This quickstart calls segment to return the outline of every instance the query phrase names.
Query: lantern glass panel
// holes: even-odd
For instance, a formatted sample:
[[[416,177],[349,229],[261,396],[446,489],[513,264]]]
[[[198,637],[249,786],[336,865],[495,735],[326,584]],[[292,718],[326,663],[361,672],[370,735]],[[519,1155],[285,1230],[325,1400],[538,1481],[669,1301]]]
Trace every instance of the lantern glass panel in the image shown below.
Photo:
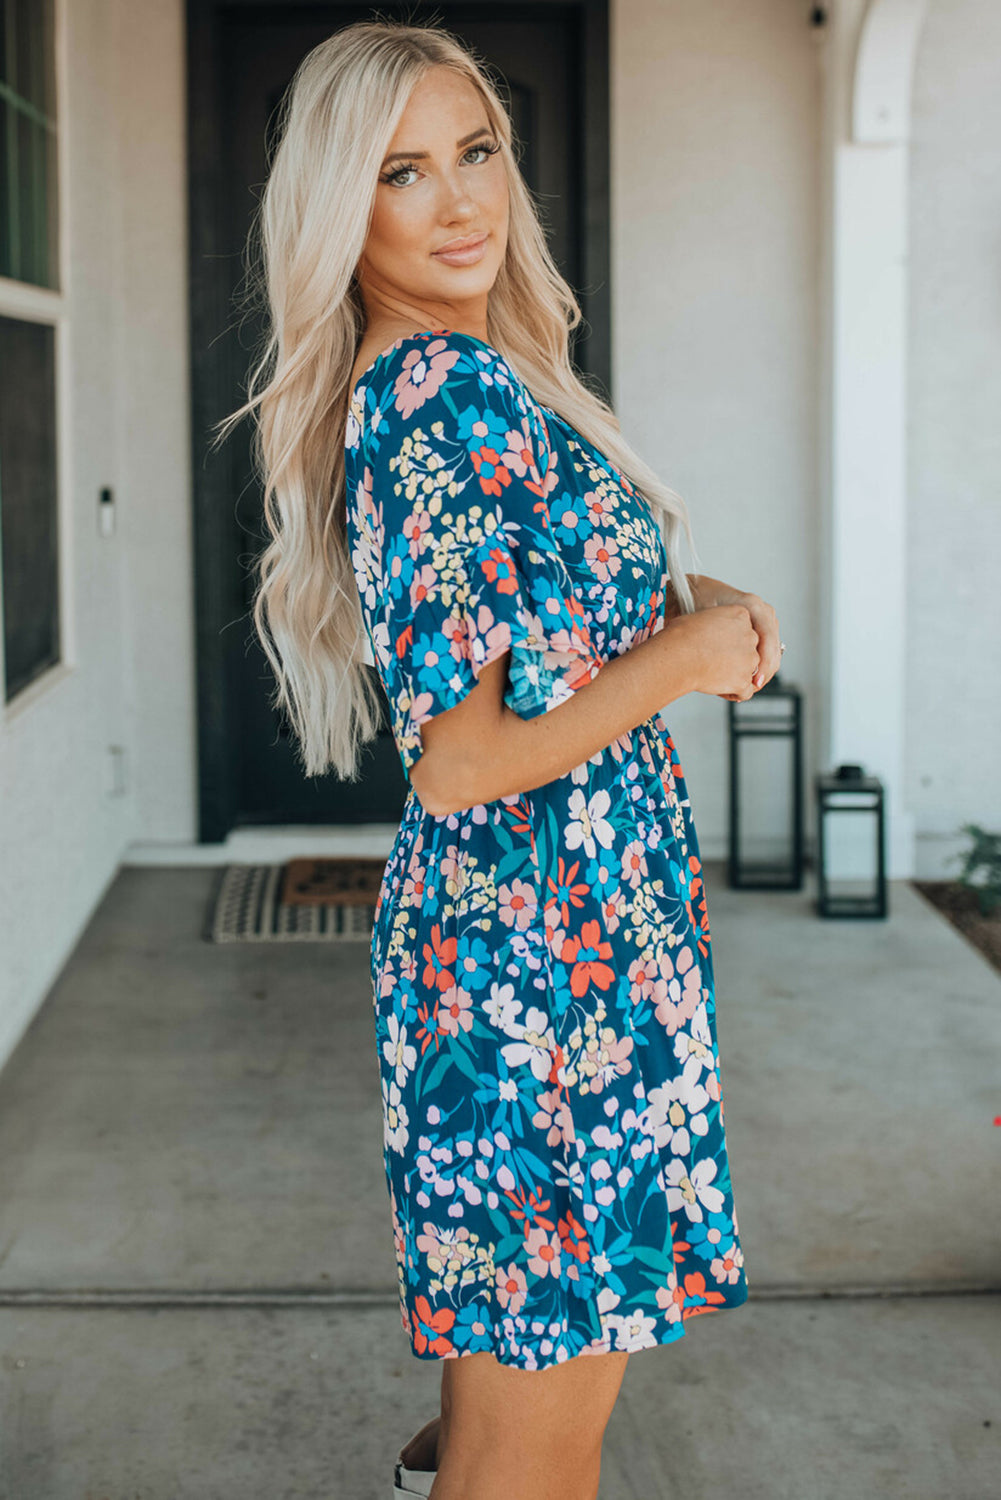
[[[829,898],[834,901],[845,898],[872,896],[876,885],[878,860],[878,826],[872,798],[852,798],[839,796],[831,801],[824,816],[825,863]]]
[[[738,835],[741,870],[752,875],[756,871],[788,872],[794,828],[794,806],[790,795],[796,750],[795,741],[777,736],[744,735],[739,741],[739,812]],[[741,723],[746,723],[752,716],[743,714]]]

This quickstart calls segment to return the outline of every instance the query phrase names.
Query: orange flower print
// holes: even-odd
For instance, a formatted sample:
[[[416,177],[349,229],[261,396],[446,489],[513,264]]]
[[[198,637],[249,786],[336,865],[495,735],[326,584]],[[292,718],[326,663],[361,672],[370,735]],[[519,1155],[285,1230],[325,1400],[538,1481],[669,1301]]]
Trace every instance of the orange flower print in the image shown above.
[[[561,854],[557,859],[556,878],[551,875],[547,877],[547,884],[552,895],[546,898],[545,906],[547,911],[555,907],[563,926],[568,926],[570,919],[570,909],[579,910],[584,908],[590,888],[588,882],[576,878],[580,869],[580,862],[575,860],[569,867]]]
[[[470,449],[470,456],[484,494],[498,497],[511,482],[511,474],[502,462],[500,454],[491,446],[485,444],[478,449]]]
[[[487,554],[482,563],[484,573],[487,579],[500,593],[515,594],[519,587],[514,561],[506,550],[500,547],[495,547]]]
[[[688,862],[691,878],[686,906],[690,922],[694,930],[699,932],[697,944],[700,953],[705,956],[708,951],[710,939],[707,908],[703,881],[700,876],[701,864],[697,857],[690,855]]]
[[[417,1295],[412,1315],[414,1345],[418,1354],[428,1353],[440,1357],[447,1356],[453,1352],[453,1345],[446,1335],[455,1323],[455,1312],[447,1307],[433,1311],[426,1296]]]
[[[564,964],[572,965],[570,983],[571,993],[578,998],[586,993],[592,983],[601,989],[608,989],[615,980],[615,972],[606,960],[614,956],[611,943],[602,939],[602,929],[598,920],[594,919],[584,923],[579,937],[568,937],[563,943],[561,957]]]
[[[558,1229],[562,1251],[583,1264],[589,1259],[590,1249],[585,1229],[569,1210],[564,1218],[559,1219]]]
[[[526,1191],[522,1188],[513,1190],[507,1189],[504,1195],[514,1203],[522,1205],[510,1210],[512,1219],[523,1221],[527,1233],[530,1219],[547,1230],[552,1230],[555,1226],[553,1220],[545,1216],[543,1211],[550,1208],[550,1199],[539,1197],[536,1190]]]
[[[709,1311],[714,1306],[722,1305],[726,1300],[722,1292],[707,1288],[704,1275],[700,1272],[692,1272],[684,1276],[685,1302],[683,1309],[683,1318],[687,1319],[692,1316]]]
[[[423,984],[428,988],[436,987],[441,992],[454,986],[456,981],[453,971],[457,953],[457,940],[455,936],[442,940],[440,924],[435,924],[431,933],[431,942],[424,944],[423,950],[426,963],[423,976]]]

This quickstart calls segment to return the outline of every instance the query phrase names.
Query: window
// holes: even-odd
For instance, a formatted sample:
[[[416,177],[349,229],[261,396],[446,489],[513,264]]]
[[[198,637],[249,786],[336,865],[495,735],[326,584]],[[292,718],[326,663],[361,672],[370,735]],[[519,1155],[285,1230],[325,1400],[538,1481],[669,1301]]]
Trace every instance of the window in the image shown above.
[[[58,285],[57,167],[55,105],[53,0],[0,0],[0,241],[0,275],[52,289]]]
[[[56,373],[63,299],[59,292],[57,153],[53,0],[0,0],[0,279],[0,334],[0,599],[2,606],[4,701],[8,703],[61,659]]]

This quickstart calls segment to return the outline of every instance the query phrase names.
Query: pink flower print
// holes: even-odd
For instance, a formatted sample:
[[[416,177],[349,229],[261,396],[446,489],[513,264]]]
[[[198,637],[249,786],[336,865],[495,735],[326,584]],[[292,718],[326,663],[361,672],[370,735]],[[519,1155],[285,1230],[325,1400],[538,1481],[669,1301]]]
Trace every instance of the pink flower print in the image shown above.
[[[676,1271],[672,1268],[667,1274],[665,1282],[655,1290],[655,1299],[659,1308],[665,1316],[668,1325],[680,1322],[683,1296],[679,1297]]]
[[[713,1259],[710,1267],[711,1273],[717,1283],[727,1282],[734,1285],[739,1280],[744,1262],[743,1251],[732,1243],[725,1253]]]
[[[630,964],[628,972],[631,986],[630,997],[634,1004],[638,1004],[641,1000],[652,996],[658,981],[661,977],[660,969],[654,959],[649,957],[636,959]]]
[[[674,960],[665,952],[661,958],[661,978],[656,987],[656,1017],[665,1027],[668,1035],[673,1035],[694,1016],[701,1001],[701,971],[690,949],[686,947],[676,952]]]
[[[592,1093],[599,1093],[617,1076],[623,1076],[631,1072],[632,1064],[630,1058],[634,1044],[631,1037],[617,1038],[612,1028],[604,1028],[599,1039],[588,1043],[588,1053],[593,1046],[595,1050],[584,1065],[586,1071],[591,1065],[597,1069],[590,1081],[589,1088]]]
[[[498,912],[501,920],[506,926],[524,930],[531,926],[537,911],[537,893],[533,883],[515,878],[508,884],[501,884],[498,890]]]
[[[439,869],[442,878],[457,898],[462,895],[469,883],[470,876],[467,867],[467,854],[458,844],[450,844],[440,859]]]
[[[462,614],[454,614],[440,622],[440,630],[450,645],[450,655],[457,661],[470,656],[469,631],[466,616]]]
[[[412,985],[416,982],[419,966],[419,961],[415,953],[410,953],[401,957],[400,964],[400,973],[402,978],[404,978]]]
[[[402,900],[408,908],[416,909],[421,907],[426,885],[427,868],[425,864],[412,860],[402,879]]]
[[[617,544],[608,533],[596,532],[586,541],[584,551],[585,559],[593,569],[596,577],[603,583],[609,582],[620,572],[622,561]]]
[[[559,922],[559,917],[556,909],[548,906],[544,910],[544,920],[548,942],[552,951],[558,955],[567,941],[567,934],[565,929]]]
[[[600,533],[609,529],[611,525],[612,507],[608,502],[605,494],[600,490],[590,492],[584,497],[587,508],[587,518],[596,532]]]
[[[506,467],[521,479],[529,475],[539,478],[537,465],[533,449],[525,431],[511,428],[506,435],[507,448],[503,456]]]
[[[622,869],[623,875],[628,885],[636,889],[647,879],[648,869],[645,844],[639,838],[627,842],[624,848],[622,858]]]
[[[538,488],[538,492],[541,498],[546,499],[561,484],[561,478],[558,468],[558,454],[551,450],[548,456],[546,472],[540,475],[540,482]]]
[[[395,409],[406,419],[437,394],[449,371],[460,358],[459,350],[449,350],[444,339],[435,339],[410,352],[405,356],[403,369],[394,383]]]
[[[605,930],[610,935],[615,933],[623,921],[627,919],[630,911],[630,905],[625,892],[621,887],[609,894],[601,904],[600,909]]]
[[[546,1144],[553,1148],[561,1143],[570,1144],[576,1139],[571,1112],[567,1103],[560,1098],[560,1092],[557,1087],[538,1096],[536,1102],[539,1107],[532,1120],[533,1127],[540,1130],[546,1129]]]
[[[423,1226],[423,1232],[416,1235],[416,1245],[419,1252],[428,1258],[432,1270],[441,1273],[452,1267],[460,1266],[469,1259],[470,1248],[468,1244],[470,1232],[466,1226],[444,1228],[431,1221],[426,1221]]]
[[[527,1279],[522,1269],[512,1263],[505,1268],[498,1268],[496,1274],[496,1287],[497,1297],[501,1307],[513,1315],[517,1314],[523,1305],[527,1294]]]
[[[473,1020],[471,995],[457,986],[443,993],[438,1003],[437,1018],[440,1032],[447,1035],[458,1036],[460,1030],[468,1033],[472,1028]]]
[[[438,584],[438,574],[431,564],[426,564],[421,567],[415,568],[410,587],[410,593],[411,603],[414,609],[429,598],[433,599],[436,595]]]
[[[415,511],[406,516],[402,525],[402,534],[408,543],[411,557],[415,558],[419,556],[424,546],[424,540],[432,528],[432,518],[425,512]]]
[[[558,1230],[549,1232],[540,1227],[535,1227],[527,1231],[525,1244],[528,1255],[528,1267],[533,1275],[542,1277],[550,1273],[558,1279],[561,1271],[561,1248]]]

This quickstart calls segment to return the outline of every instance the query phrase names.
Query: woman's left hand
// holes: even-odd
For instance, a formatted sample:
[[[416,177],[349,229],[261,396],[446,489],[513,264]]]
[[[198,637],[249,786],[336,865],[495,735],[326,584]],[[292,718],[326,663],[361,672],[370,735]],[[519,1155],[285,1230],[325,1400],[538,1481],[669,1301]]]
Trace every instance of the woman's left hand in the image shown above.
[[[736,589],[719,580],[702,575],[688,575],[693,592],[697,610],[728,603],[738,603],[748,609],[752,623],[758,635],[759,667],[752,679],[752,685],[757,689],[763,687],[777,672],[781,661],[779,625],[774,607],[757,594]],[[720,695],[732,701],[737,698],[734,694]]]

